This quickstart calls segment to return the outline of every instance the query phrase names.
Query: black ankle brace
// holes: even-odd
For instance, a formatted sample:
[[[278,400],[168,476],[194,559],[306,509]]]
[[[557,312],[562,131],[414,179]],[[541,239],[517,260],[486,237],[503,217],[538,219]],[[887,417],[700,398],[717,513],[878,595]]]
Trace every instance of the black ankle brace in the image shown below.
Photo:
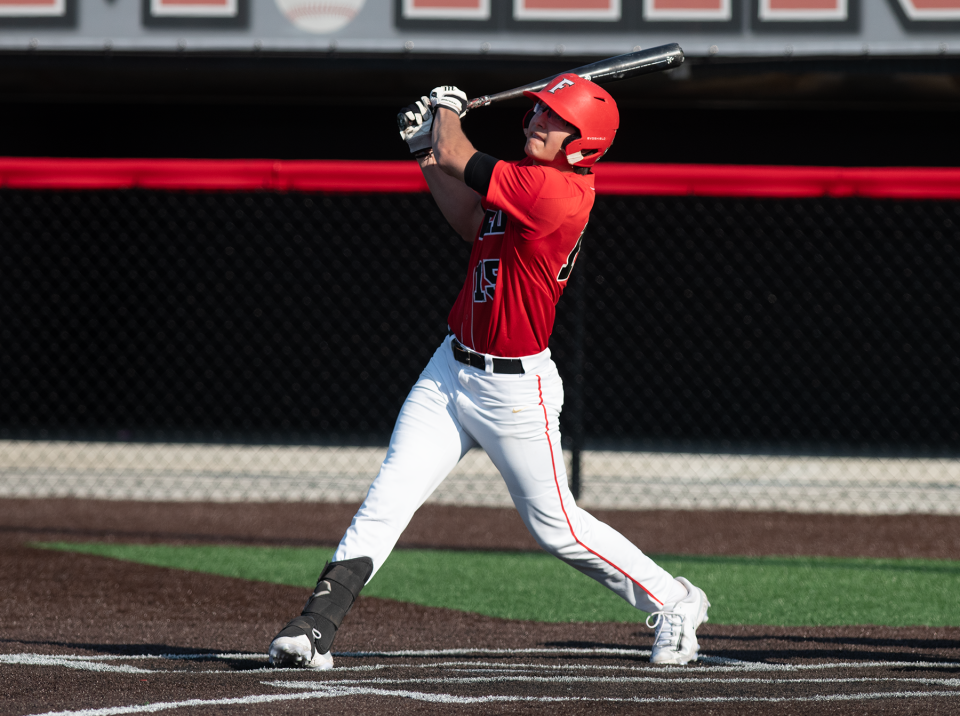
[[[329,651],[337,631],[360,591],[373,572],[373,562],[368,556],[354,559],[327,563],[318,580],[316,588],[304,607],[300,618],[294,620],[287,628],[295,626],[308,632],[312,637],[315,649],[322,654]],[[282,632],[279,636],[286,635]]]

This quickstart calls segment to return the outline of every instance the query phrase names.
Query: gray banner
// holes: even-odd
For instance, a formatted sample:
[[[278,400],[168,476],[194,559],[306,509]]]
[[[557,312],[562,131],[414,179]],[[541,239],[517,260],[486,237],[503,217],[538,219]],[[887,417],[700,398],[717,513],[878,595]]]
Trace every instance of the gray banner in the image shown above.
[[[960,0],[827,0],[817,3],[789,0],[206,0],[0,0],[0,50],[160,51],[165,52],[220,51],[248,52],[267,51],[414,54],[609,56],[677,41],[691,57],[855,56],[860,55],[928,56],[960,54]]]

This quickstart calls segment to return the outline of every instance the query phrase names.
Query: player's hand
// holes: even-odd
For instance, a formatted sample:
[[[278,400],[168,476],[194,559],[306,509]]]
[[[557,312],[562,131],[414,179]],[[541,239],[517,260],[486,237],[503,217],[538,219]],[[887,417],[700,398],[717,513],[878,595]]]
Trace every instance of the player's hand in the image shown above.
[[[457,113],[460,118],[463,118],[467,112],[468,97],[463,91],[454,86],[440,86],[433,89],[430,94],[430,100],[431,104],[435,110],[440,107],[449,109]]]
[[[416,155],[426,152],[432,148],[432,141],[431,134],[433,118],[433,111],[428,97],[422,96],[419,100],[403,108],[399,113],[400,121],[400,136],[407,144],[411,153]]]

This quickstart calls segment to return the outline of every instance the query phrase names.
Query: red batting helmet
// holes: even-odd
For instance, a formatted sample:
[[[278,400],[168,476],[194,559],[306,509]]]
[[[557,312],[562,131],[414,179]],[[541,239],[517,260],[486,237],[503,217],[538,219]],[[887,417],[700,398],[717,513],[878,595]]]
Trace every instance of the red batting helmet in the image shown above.
[[[619,125],[619,113],[613,97],[598,85],[573,73],[565,73],[554,78],[544,89],[537,92],[527,91],[523,94],[545,105],[579,130],[580,137],[568,142],[564,148],[570,165],[582,167],[592,166],[602,157],[612,144]]]

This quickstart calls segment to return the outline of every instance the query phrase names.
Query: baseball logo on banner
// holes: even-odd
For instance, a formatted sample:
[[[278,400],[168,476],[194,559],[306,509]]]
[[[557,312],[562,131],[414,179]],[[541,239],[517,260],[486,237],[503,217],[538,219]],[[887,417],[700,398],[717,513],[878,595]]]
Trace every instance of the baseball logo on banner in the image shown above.
[[[365,0],[335,0],[327,1],[295,0],[275,0],[278,7],[285,16],[300,29],[314,33],[325,34],[335,32],[341,29],[351,22],[364,5]]]

